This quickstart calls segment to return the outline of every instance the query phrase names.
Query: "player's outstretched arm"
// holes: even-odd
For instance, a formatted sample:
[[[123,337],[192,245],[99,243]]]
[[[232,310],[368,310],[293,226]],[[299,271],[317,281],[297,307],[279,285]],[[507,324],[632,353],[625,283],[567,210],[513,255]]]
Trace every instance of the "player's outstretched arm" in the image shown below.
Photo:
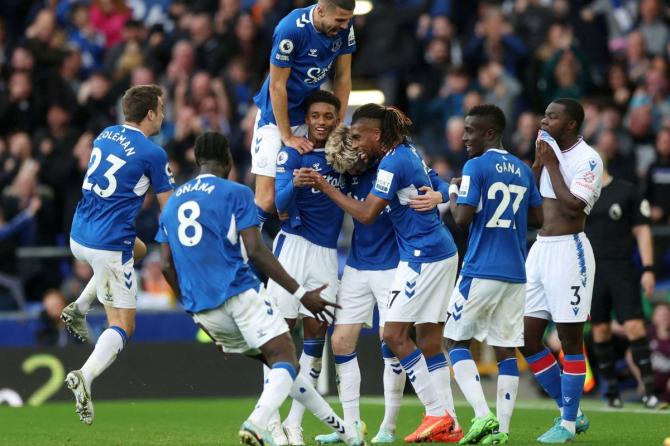
[[[334,319],[334,315],[327,307],[341,308],[336,304],[325,300],[320,297],[320,292],[329,285],[325,284],[315,290],[305,291],[286,271],[263,242],[258,227],[254,226],[241,230],[240,233],[249,258],[262,272],[300,300],[304,306],[314,314],[317,319],[325,321]]]
[[[280,67],[270,63],[270,79],[269,90],[273,112],[280,134],[281,139],[284,144],[289,147],[293,147],[301,153],[305,153],[313,150],[313,145],[307,138],[294,136],[291,129],[288,112],[288,105],[287,82],[291,72],[291,67]]]
[[[303,169],[297,173],[301,175],[309,175],[312,181],[312,186],[321,191],[325,194],[339,207],[349,214],[358,221],[364,224],[370,224],[374,222],[389,202],[370,193],[364,201],[359,201],[342,193],[328,182],[323,176],[311,169]]]
[[[560,171],[559,165],[559,161],[549,144],[544,141],[539,141],[537,147],[537,152],[539,153],[543,163],[549,173],[551,182],[558,201],[563,205],[564,210],[570,217],[574,218],[582,215],[586,206],[585,202],[574,195],[566,184]]]

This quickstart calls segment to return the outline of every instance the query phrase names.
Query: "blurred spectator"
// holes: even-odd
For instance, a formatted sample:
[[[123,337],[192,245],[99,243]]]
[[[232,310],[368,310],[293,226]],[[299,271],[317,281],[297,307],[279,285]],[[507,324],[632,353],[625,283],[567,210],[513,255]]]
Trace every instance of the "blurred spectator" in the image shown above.
[[[655,306],[652,317],[652,323],[649,329],[650,347],[652,352],[651,357],[651,361],[655,379],[655,389],[660,400],[670,404],[670,304],[666,303],[660,303]]]
[[[646,195],[651,205],[651,213],[650,217],[653,223],[659,223],[666,224],[670,223],[670,129],[662,129],[658,134],[656,138],[656,151],[657,159],[649,168],[646,179]]]
[[[38,13],[33,22],[27,29],[25,34],[27,39],[26,44],[35,57],[37,69],[45,71],[50,68],[56,67],[62,56],[62,46],[58,40],[55,15],[52,10],[44,9]]]
[[[546,105],[554,99],[564,97],[580,99],[587,93],[590,85],[590,77],[588,61],[585,56],[578,48],[574,46],[559,50],[545,63],[540,81],[541,89],[544,95],[544,101]]]
[[[217,35],[215,34],[211,16],[205,12],[194,14],[190,22],[190,38],[194,45],[196,52],[195,64],[197,68],[204,70],[213,75],[219,74],[224,65],[224,49]]]
[[[88,263],[74,259],[72,260],[72,275],[66,278],[63,282],[60,288],[61,293],[65,296],[67,302],[71,302],[77,299],[84,289],[86,285],[90,280],[93,275],[92,269]]]
[[[124,0],[92,0],[90,8],[90,19],[93,27],[104,35],[105,39],[105,48],[111,48],[122,40],[122,30],[125,24],[131,18],[131,11]]]
[[[641,22],[639,26],[639,29],[645,40],[646,46],[649,53],[654,56],[664,54],[667,43],[670,37],[670,32],[667,25],[664,23],[662,15],[662,6],[660,0],[641,0],[639,8]]]
[[[95,133],[99,133],[103,129],[108,126],[113,124],[116,115],[115,111],[116,99],[112,94],[111,87],[111,81],[107,74],[102,72],[94,72],[81,86],[78,93],[78,101],[85,114],[85,128]]]
[[[547,36],[547,32],[553,20],[552,11],[540,0],[516,0],[514,3],[514,9],[511,15],[511,21],[516,34],[527,46],[529,51],[533,53],[542,46]]]
[[[146,38],[144,25],[140,22],[135,20],[129,20],[123,24],[120,37],[106,52],[104,60],[104,72],[111,73],[118,69],[120,59],[129,51],[131,54],[138,49],[139,45]],[[128,46],[133,47],[128,51]]]
[[[60,314],[67,304],[66,299],[60,291],[53,289],[47,291],[42,300],[43,308],[40,314],[39,319],[40,325],[35,334],[38,346],[62,347],[73,344],[82,344],[79,340],[70,335],[64,324],[60,318]]]
[[[483,102],[493,104],[499,107],[504,113],[508,120],[514,119],[516,115],[516,109],[517,101],[522,89],[518,80],[506,73],[501,65],[496,62],[491,62],[479,68],[478,80],[482,93],[482,98]]]
[[[526,163],[531,164],[534,159],[535,143],[537,137],[537,133],[540,127],[540,120],[538,116],[531,112],[523,112],[517,121],[517,126],[512,136],[511,141],[512,145],[510,151]]]
[[[68,35],[69,42],[78,49],[81,55],[83,72],[84,77],[93,70],[101,69],[104,58],[104,52],[105,40],[104,35],[95,30],[90,20],[89,8],[87,4],[82,1],[74,4],[70,11],[70,15]]]
[[[9,86],[8,90],[0,93],[0,135],[6,135],[11,132],[16,131],[22,131],[33,132],[43,124],[44,109],[42,99],[33,93],[33,85],[29,74],[23,71],[16,71],[9,77]]]
[[[167,309],[175,307],[175,299],[172,290],[162,274],[162,265],[160,255],[158,251],[153,251],[144,259],[142,268],[140,273],[141,289],[144,290],[138,294],[138,306],[147,309]]]
[[[635,166],[634,161],[629,157],[622,154],[619,148],[619,142],[614,131],[610,130],[603,130],[598,137],[595,146],[601,153],[604,162],[606,163],[607,169],[613,177],[626,180],[634,183],[638,180],[635,174]]]
[[[597,15],[603,14],[607,23],[609,45],[610,51],[615,51],[621,48],[624,44],[624,37],[633,27],[635,20],[637,9],[636,0],[620,0],[616,1],[606,0],[595,0],[585,8],[581,10],[581,18],[587,23],[592,22]]]
[[[626,62],[628,66],[628,79],[636,85],[640,83],[649,65],[649,61],[647,58],[647,49],[643,35],[638,31],[634,31],[628,35],[627,39]]]

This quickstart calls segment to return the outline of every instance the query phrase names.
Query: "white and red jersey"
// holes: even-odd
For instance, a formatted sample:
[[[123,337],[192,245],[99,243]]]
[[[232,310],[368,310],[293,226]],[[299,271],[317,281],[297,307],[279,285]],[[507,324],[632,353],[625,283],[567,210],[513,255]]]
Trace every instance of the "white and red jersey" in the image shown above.
[[[544,140],[551,145],[557,155],[562,176],[571,193],[578,198],[586,203],[584,212],[588,215],[600,195],[602,186],[603,164],[599,154],[581,138],[569,149],[561,151],[556,142],[547,132],[540,130],[537,138]],[[556,195],[547,169],[543,166],[540,178],[539,190],[543,197],[556,199]]]

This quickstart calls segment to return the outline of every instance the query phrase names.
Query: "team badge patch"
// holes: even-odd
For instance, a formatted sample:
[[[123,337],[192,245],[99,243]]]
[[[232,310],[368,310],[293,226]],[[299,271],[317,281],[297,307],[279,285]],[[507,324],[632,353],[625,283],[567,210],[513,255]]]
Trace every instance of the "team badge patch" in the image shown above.
[[[279,49],[282,53],[286,54],[290,54],[293,50],[294,49],[294,45],[292,41],[288,39],[283,39],[279,44]]]

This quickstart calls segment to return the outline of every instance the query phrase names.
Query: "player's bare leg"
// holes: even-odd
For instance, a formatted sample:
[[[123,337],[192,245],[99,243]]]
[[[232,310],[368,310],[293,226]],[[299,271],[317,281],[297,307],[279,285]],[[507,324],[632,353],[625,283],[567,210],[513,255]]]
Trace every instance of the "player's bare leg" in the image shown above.
[[[275,197],[275,179],[276,178],[257,174],[255,177],[255,200],[259,217],[261,224],[261,229],[266,221],[272,217],[276,212],[274,201]]]
[[[94,411],[91,393],[91,387],[93,380],[97,377],[112,364],[134,331],[135,325],[135,309],[124,309],[105,306],[109,327],[99,337],[94,350],[80,370],[71,371],[66,377],[66,385],[74,392],[76,403],[76,410],[82,422],[88,425],[92,424],[94,416]]]
[[[429,372],[425,357],[414,342],[410,339],[410,334],[413,324],[408,322],[394,322],[386,321],[383,336],[384,341],[397,356],[425,409],[426,414],[418,429],[413,433],[405,438],[405,442],[420,442],[429,439],[435,435],[449,431],[453,426],[453,420],[446,410],[446,405],[441,393],[437,391]]]
[[[67,328],[75,337],[85,342],[89,342],[90,338],[87,325],[85,318],[89,310],[91,305],[97,297],[95,276],[93,275],[78,298],[63,309],[61,317]],[[138,262],[147,254],[147,246],[136,236],[133,252],[134,263]]]

